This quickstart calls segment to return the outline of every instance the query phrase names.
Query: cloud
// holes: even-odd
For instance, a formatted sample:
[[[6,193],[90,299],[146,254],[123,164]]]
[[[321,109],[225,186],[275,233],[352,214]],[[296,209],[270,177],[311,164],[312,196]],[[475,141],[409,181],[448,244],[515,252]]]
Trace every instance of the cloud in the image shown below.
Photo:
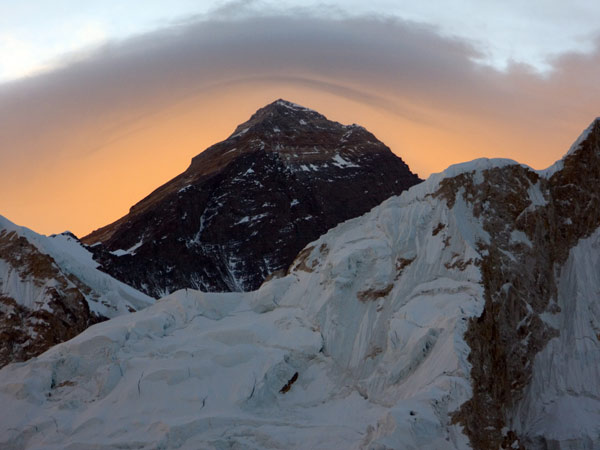
[[[38,77],[0,86],[0,116],[6,133],[12,131],[24,138],[20,124],[34,125],[39,130],[55,130],[61,123],[95,121],[119,111],[131,119],[131,110],[162,107],[217,85],[217,81],[230,82],[244,78],[274,77],[312,81],[315,88],[334,89],[342,96],[362,96],[366,102],[379,98],[378,103],[389,110],[409,111],[409,104],[417,103],[466,113],[512,115],[521,108],[524,93],[530,107],[545,111],[544,95],[532,98],[535,93],[559,79],[565,80],[565,60],[578,59],[576,54],[555,60],[556,73],[546,80],[523,67],[512,67],[508,73],[496,72],[473,63],[481,55],[473,44],[456,39],[442,38],[433,28],[394,19],[369,18],[337,20],[321,19],[314,17],[280,17],[255,17],[233,21],[215,19],[182,25],[125,41],[104,46],[84,59]],[[217,18],[254,2],[241,1],[225,4],[218,11]],[[579,80],[567,80],[572,84],[580,84]]]
[[[15,78],[25,76],[44,69],[44,65],[39,62],[35,47],[26,41],[10,33],[0,33],[0,54],[4,55],[0,72],[0,78]]]
[[[277,77],[300,81],[346,96],[372,101],[389,110],[405,111],[410,108],[399,101],[379,95],[372,86],[386,87],[391,95],[414,96],[422,89],[437,91],[437,97],[444,95],[445,85],[458,83],[463,75],[455,69],[475,54],[475,50],[462,42],[442,39],[429,29],[395,21],[382,21],[374,19],[332,21],[310,17],[295,18],[280,16],[231,21],[221,20],[202,21],[156,32],[120,43],[109,44],[81,60],[72,62],[53,72],[0,86],[0,116],[4,142],[18,142],[23,150],[32,148],[30,138],[24,127],[33,127],[41,134],[58,139],[56,130],[76,127],[84,132],[88,123],[107,122],[108,129],[126,125],[140,112],[150,114],[197,93],[242,79]]]
[[[117,145],[147,133],[176,116],[194,108],[212,109],[224,120],[241,119],[264,102],[279,97],[275,91],[293,92],[298,103],[309,100],[326,114],[346,118],[351,104],[364,115],[350,119],[370,128],[423,174],[444,169],[448,163],[481,156],[510,156],[540,168],[558,158],[576,136],[599,111],[600,40],[593,54],[561,54],[550,62],[554,70],[543,77],[526,65],[514,65],[502,72],[475,63],[483,56],[475,43],[440,35],[435,27],[383,17],[320,17],[314,14],[231,16],[261,5],[252,1],[239,1],[240,5],[226,4],[210,15],[120,42],[111,42],[79,58],[66,60],[55,71],[0,85],[0,176],[3,192],[18,171],[40,171],[60,167],[60,162],[107,153]],[[187,131],[198,136],[211,136],[210,126],[199,122]],[[237,122],[226,126],[233,131]],[[235,91],[238,101],[229,98]]]

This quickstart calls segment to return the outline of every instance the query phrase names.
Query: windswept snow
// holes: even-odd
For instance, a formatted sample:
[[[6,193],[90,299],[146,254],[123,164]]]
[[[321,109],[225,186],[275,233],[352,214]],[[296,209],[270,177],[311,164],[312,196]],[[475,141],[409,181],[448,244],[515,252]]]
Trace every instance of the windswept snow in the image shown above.
[[[335,154],[332,158],[334,162],[332,164],[340,168],[359,168],[360,166],[349,161],[345,159],[338,154]]]
[[[502,158],[480,158],[471,161],[452,165],[442,172],[432,174],[424,181],[412,187],[400,196],[402,203],[408,204],[418,200],[424,200],[438,190],[441,180],[448,178],[452,178],[464,173],[475,172],[475,180],[477,180],[477,174],[481,173],[486,170],[513,165],[523,165],[513,160]]]
[[[11,406],[0,410],[0,447],[58,448],[249,448],[460,449],[471,448],[461,426],[452,423],[452,413],[472,397],[468,346],[464,338],[470,319],[481,315],[485,304],[481,273],[482,243],[491,243],[482,218],[474,216],[460,185],[451,203],[436,195],[443,180],[468,172],[476,185],[485,181],[484,170],[518,164],[506,159],[481,159],[451,167],[397,197],[392,197],[363,216],[343,223],[302,249],[286,276],[265,282],[257,292],[214,294],[180,290],[142,311],[93,326],[75,338],[26,363],[8,365],[0,371],[0,404]],[[599,384],[588,382],[600,378],[600,310],[596,307],[600,240],[599,230],[572,249],[567,263],[555,269],[560,275],[556,314],[543,316],[562,332],[535,356],[531,383],[514,406],[511,427],[536,444],[570,448],[595,448],[600,432]],[[527,190],[533,209],[548,202],[538,183]],[[507,229],[506,239],[532,246],[525,232]],[[229,259],[225,263],[234,284],[237,260]],[[251,222],[248,215],[237,223]],[[514,289],[508,282],[502,289]]]
[[[600,117],[595,118],[590,124],[580,135],[572,145],[565,156],[571,155],[579,149],[581,145],[588,137],[597,123],[600,122]]]
[[[315,112],[315,111],[309,108],[299,105],[295,103],[280,99],[280,100],[276,101],[277,106],[278,105],[283,106],[293,111],[302,111]]]
[[[36,308],[37,306],[44,307],[46,295],[45,294],[46,289],[57,283],[50,282],[41,286],[37,285],[26,279],[22,279],[17,271],[6,261],[0,258],[0,297],[4,296],[16,299],[19,304],[27,308],[32,309]]]
[[[0,230],[14,231],[20,236],[24,237],[42,253],[51,256],[63,273],[73,275],[92,290],[86,297],[90,310],[105,317],[114,317],[121,314],[129,313],[132,309],[137,310],[147,307],[153,303],[154,299],[119,281],[97,269],[98,264],[94,261],[90,252],[69,233],[65,233],[48,237],[36,233],[28,228],[17,226],[0,215]],[[7,295],[27,307],[31,307],[36,303],[35,299],[43,295],[44,290],[50,285],[39,286],[26,279],[21,279],[2,259],[0,254],[0,281],[5,280],[0,287],[2,294]]]
[[[9,366],[0,371],[0,403],[12,406],[0,411],[0,447],[22,442],[29,448],[63,448],[67,446],[219,448],[464,448],[467,442],[459,427],[449,423],[449,414],[470,396],[468,349],[462,337],[469,317],[479,314],[483,305],[475,241],[486,238],[479,223],[457,205],[450,211],[444,202],[405,196],[391,198],[365,216],[341,224],[301,252],[289,275],[266,283],[257,291],[249,293],[211,294],[188,290],[177,292],[145,310],[98,325],[28,363]],[[434,234],[441,223],[444,229]]]
[[[128,255],[133,255],[137,249],[143,245],[143,239],[140,239],[138,242],[128,249],[126,250],[120,249],[110,252],[112,254],[119,257],[121,256]]]
[[[270,213],[263,213],[252,216],[245,216],[243,217],[237,222],[233,225],[238,225],[250,222],[259,221],[264,218],[270,215],[268,214]]]
[[[250,128],[245,128],[243,129],[237,133],[236,133],[229,137],[232,138],[233,138],[241,136],[245,134],[249,131]]]

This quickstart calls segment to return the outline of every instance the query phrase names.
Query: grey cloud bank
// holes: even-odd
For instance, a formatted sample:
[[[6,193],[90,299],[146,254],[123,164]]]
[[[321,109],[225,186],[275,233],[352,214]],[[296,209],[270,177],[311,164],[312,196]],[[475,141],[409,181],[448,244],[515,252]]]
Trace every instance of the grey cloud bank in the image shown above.
[[[575,122],[581,126],[590,120],[600,99],[596,80],[600,79],[600,53],[562,55],[552,60],[553,72],[542,77],[526,66],[513,66],[503,73],[474,63],[481,55],[469,42],[441,37],[434,28],[400,20],[372,17],[337,19],[326,19],[307,16],[249,17],[235,20],[201,19],[117,43],[112,43],[79,58],[64,62],[63,66],[49,73],[0,85],[0,140],[4,148],[17,149],[23,159],[48,152],[80,140],[89,150],[88,132],[102,122],[104,131],[93,147],[101,146],[133,126],[141,118],[191,98],[201,99],[203,93],[217,91],[233,84],[284,83],[303,85],[369,104],[410,120],[440,124],[436,113],[488,118],[493,121],[513,122],[519,127],[572,127]],[[0,164],[7,156],[5,149],[0,155]]]

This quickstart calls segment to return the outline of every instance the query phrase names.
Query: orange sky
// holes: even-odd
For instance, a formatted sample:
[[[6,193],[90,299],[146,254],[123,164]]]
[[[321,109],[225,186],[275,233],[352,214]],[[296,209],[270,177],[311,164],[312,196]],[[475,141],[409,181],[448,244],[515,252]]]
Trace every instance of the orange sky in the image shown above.
[[[69,155],[78,149],[62,148],[63,157],[50,158],[33,166],[25,160],[13,174],[0,180],[1,191],[7,194],[2,201],[2,214],[14,221],[44,233],[60,232],[68,229],[81,236],[126,214],[131,206],[153,190],[187,168],[192,157],[210,145],[227,137],[238,124],[248,119],[255,110],[280,97],[305,105],[321,112],[331,119],[344,123],[359,123],[371,131],[409,164],[410,168],[423,178],[452,164],[480,157],[504,157],[518,160],[537,168],[544,168],[562,156],[576,137],[576,124],[570,135],[563,135],[560,130],[554,133],[527,133],[496,123],[439,116],[442,126],[417,123],[394,116],[379,108],[314,90],[281,85],[277,86],[261,86],[249,93],[244,85],[222,92],[216,92],[136,123],[131,134],[116,136],[114,141],[87,156],[74,158]],[[94,130],[90,130],[90,141],[94,141]]]
[[[280,97],[314,109],[341,123],[358,123],[371,131],[423,178],[450,165],[480,157],[511,158],[541,170],[563,156],[577,136],[599,113],[600,96],[595,85],[598,75],[598,52],[592,56],[566,55],[554,61],[555,73],[544,77],[530,73],[527,68],[515,67],[506,74],[478,67],[469,60],[471,50],[461,43],[447,42],[427,31],[398,29],[414,37],[415,46],[442,47],[425,62],[421,50],[405,57],[414,64],[404,71],[404,60],[395,62],[392,57],[398,45],[396,41],[372,55],[374,43],[365,44],[363,59],[359,50],[348,59],[323,63],[324,52],[313,65],[310,54],[294,55],[288,64],[295,64],[302,56],[304,68],[263,67],[273,63],[265,54],[256,56],[242,68],[213,65],[188,67],[177,59],[154,67],[153,59],[133,61],[129,47],[125,64],[109,52],[93,57],[91,62],[77,63],[50,74],[0,88],[0,214],[19,224],[47,234],[70,230],[80,237],[125,215],[131,206],[160,185],[186,169],[192,157],[232,133],[236,126],[248,119],[255,110]],[[280,58],[287,58],[287,48],[282,48]],[[377,46],[383,37],[373,36]],[[339,48],[331,48],[331,54],[339,54]]]

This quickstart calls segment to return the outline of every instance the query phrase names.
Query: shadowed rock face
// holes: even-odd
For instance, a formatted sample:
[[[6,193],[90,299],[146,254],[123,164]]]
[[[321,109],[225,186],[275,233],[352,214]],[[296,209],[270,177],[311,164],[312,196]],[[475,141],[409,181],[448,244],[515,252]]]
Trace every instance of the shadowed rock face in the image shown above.
[[[453,205],[460,194],[475,216],[481,219],[490,238],[488,243],[480,242],[482,282],[485,289],[485,307],[482,315],[470,321],[465,339],[471,349],[470,357],[473,395],[454,415],[454,421],[463,425],[473,447],[478,449],[497,448],[547,448],[557,444],[538,436],[519,435],[512,428],[512,418],[531,380],[535,357],[561,330],[553,328],[543,319],[543,315],[556,315],[562,310],[557,303],[557,285],[561,267],[578,241],[591,235],[600,225],[600,120],[596,119],[585,138],[576,144],[562,162],[562,167],[547,179],[523,166],[514,165],[485,171],[479,181],[470,173],[444,180],[437,194]],[[532,190],[538,193],[536,202],[532,201]]]
[[[81,240],[94,250],[95,258],[109,274],[155,297],[186,287],[209,291],[243,291],[257,289],[269,274],[287,269],[299,251],[307,244],[340,222],[361,215],[388,198],[421,181],[404,162],[366,130],[358,125],[345,126],[328,120],[319,113],[281,99],[257,111],[246,123],[240,125],[228,139],[209,148],[194,158],[188,169],[132,207],[129,214],[116,222],[93,232]]]
[[[75,277],[62,271],[50,255],[42,253],[24,237],[20,236],[14,231],[0,230],[0,266],[2,273],[0,280],[0,367],[12,362],[24,361],[45,351],[54,345],[72,338],[91,325],[105,319],[90,311],[85,296],[91,289]],[[12,289],[19,294],[14,298],[6,294]],[[14,289],[15,284],[20,285]]]

